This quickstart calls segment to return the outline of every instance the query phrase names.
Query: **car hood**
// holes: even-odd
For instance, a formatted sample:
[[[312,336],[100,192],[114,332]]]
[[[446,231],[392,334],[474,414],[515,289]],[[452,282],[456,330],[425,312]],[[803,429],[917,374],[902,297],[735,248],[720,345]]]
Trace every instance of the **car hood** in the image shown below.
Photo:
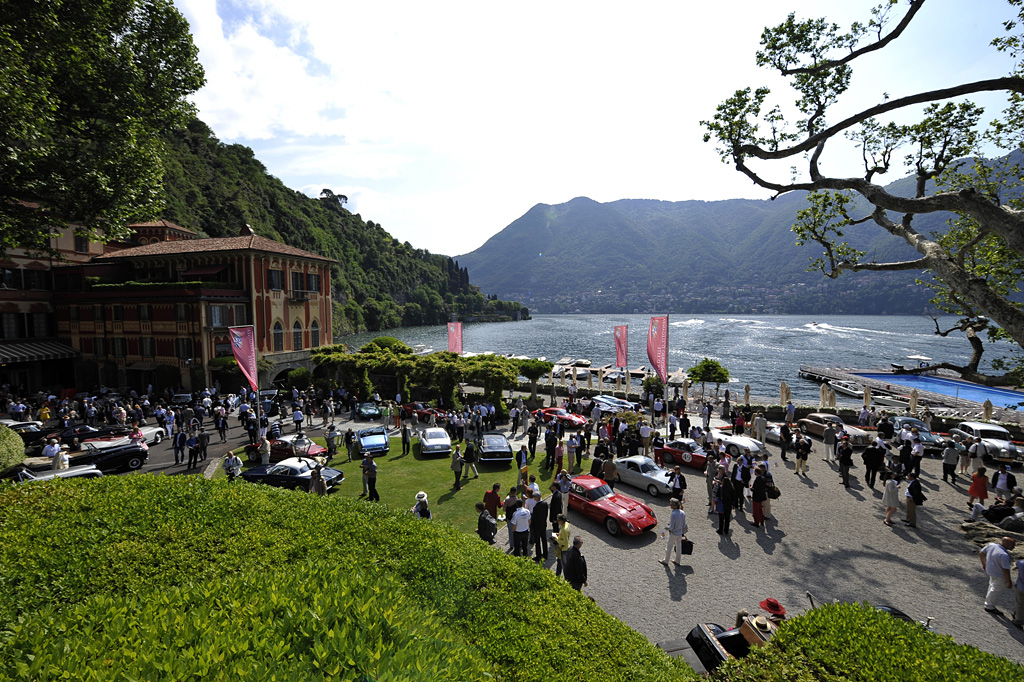
[[[1016,452],[1016,448],[1015,444],[1007,440],[1002,440],[986,438],[982,438],[982,442],[991,449],[992,448],[999,450],[1006,450],[1010,452]]]
[[[600,508],[619,518],[627,519],[635,521],[642,521],[649,518],[654,519],[653,515],[649,514],[638,501],[632,499],[618,494],[612,494],[593,503]]]

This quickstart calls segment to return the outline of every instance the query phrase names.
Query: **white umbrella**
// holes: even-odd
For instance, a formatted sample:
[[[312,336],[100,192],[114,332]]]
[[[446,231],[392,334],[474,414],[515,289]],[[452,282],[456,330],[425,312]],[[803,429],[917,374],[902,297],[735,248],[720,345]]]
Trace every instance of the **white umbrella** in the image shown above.
[[[823,408],[827,406],[828,396],[828,389],[826,384],[822,383],[820,386],[820,407]]]
[[[987,421],[992,419],[993,415],[993,403],[989,400],[987,398],[983,405],[983,418]]]
[[[589,370],[588,369],[587,375],[587,379],[588,389],[592,389],[593,387],[593,373]]]
[[[599,371],[599,384],[603,386],[604,382],[605,374],[605,370],[606,369],[602,368]]]
[[[681,393],[683,400],[688,400],[688,393],[690,385],[688,378],[684,378],[683,382],[682,387]]]
[[[911,391],[909,405],[909,412],[914,415],[917,411],[917,409],[919,396],[918,391],[916,388]]]
[[[789,388],[786,382],[782,381],[780,384],[780,404],[784,405],[788,402],[789,398]]]
[[[750,404],[750,396],[751,388],[749,384],[746,384],[744,388],[744,404]]]
[[[828,406],[831,408],[836,408],[836,393],[834,389],[828,388]]]
[[[872,400],[871,390],[870,387],[865,385],[863,388],[863,392],[864,406],[866,407],[870,407]]]

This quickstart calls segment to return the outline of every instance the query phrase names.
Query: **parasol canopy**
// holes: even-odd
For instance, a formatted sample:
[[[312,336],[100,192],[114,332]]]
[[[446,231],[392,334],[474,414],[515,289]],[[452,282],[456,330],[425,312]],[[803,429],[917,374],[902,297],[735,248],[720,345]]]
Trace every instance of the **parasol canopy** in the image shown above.
[[[911,391],[909,405],[909,412],[916,415],[917,409],[919,396],[918,391],[916,388]]]
[[[987,421],[992,419],[993,415],[993,403],[989,400],[987,398],[983,405],[983,418]]]
[[[871,388],[866,385],[863,388],[863,399],[865,407],[870,407],[872,401]]]

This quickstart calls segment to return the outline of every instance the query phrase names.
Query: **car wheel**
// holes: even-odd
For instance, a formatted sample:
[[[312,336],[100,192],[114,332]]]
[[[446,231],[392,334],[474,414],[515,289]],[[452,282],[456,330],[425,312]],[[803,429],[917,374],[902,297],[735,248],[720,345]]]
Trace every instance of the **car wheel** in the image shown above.
[[[735,444],[731,444],[727,446],[727,451],[730,456],[735,457],[739,456],[739,448]]]
[[[613,536],[617,536],[620,532],[620,526],[617,520],[611,517],[606,517],[604,524],[609,534]]]
[[[647,489],[647,491],[651,497],[658,497],[659,491],[656,485],[650,484]]]
[[[800,432],[805,435],[809,434],[808,433],[808,430],[806,424],[801,424],[799,428]]]
[[[252,464],[256,464],[260,462],[260,457],[258,451],[254,447],[253,449],[249,449],[247,457],[248,461]]]
[[[140,469],[143,465],[145,460],[140,456],[134,456],[128,460],[126,465],[128,469],[133,471]]]
[[[154,445],[159,444],[161,443],[163,439],[163,433],[158,431],[155,435],[155,437],[153,443]]]

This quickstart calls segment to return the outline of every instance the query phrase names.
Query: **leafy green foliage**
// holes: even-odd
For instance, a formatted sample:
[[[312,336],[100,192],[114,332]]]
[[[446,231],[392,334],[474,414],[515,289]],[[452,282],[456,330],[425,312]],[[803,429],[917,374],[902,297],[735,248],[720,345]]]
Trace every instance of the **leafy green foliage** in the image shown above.
[[[866,605],[850,604],[830,604],[813,610],[784,623],[765,647],[752,647],[751,654],[742,659],[728,661],[716,671],[715,679],[725,682],[767,682],[801,680],[815,680],[821,682],[890,682],[926,680],[938,682],[954,682],[962,680],[995,681],[1021,678],[1020,665],[969,646],[956,644],[950,637],[931,633],[917,625],[904,622]]]
[[[235,236],[243,224],[248,224],[260,235],[336,259],[339,265],[332,270],[332,288],[337,309],[334,316],[336,335],[408,325],[443,324],[454,313],[460,317],[502,311],[509,316],[522,307],[516,302],[490,301],[469,282],[468,272],[452,259],[397,241],[379,225],[347,210],[341,197],[326,189],[314,199],[286,187],[270,174],[247,146],[222,144],[202,121],[193,120],[183,129],[168,131],[166,140],[168,151],[164,181],[166,208],[162,217],[210,237]]]
[[[241,668],[261,679],[360,679],[361,674],[377,680],[486,679],[488,675],[511,682],[562,678],[567,669],[582,680],[694,680],[693,675],[549,572],[493,549],[443,523],[421,521],[406,513],[334,495],[324,498],[265,487],[190,477],[132,476],[0,489],[0,628],[10,632],[0,643],[0,679],[124,679],[123,672],[138,672],[136,679],[238,679]]]
[[[14,431],[5,427],[0,427],[0,472],[21,463],[25,457],[25,444],[21,437]]]
[[[8,0],[0,17],[0,92],[5,93],[0,108],[0,254],[15,245],[48,253],[50,236],[73,221],[77,234],[103,240],[128,236],[127,224],[157,218],[162,204],[159,188],[162,169],[163,131],[183,124],[194,109],[187,98],[204,84],[204,76],[185,20],[169,0],[97,0],[70,6],[65,3]]]
[[[690,382],[711,383],[718,385],[729,381],[729,371],[717,361],[705,357],[686,371]]]

